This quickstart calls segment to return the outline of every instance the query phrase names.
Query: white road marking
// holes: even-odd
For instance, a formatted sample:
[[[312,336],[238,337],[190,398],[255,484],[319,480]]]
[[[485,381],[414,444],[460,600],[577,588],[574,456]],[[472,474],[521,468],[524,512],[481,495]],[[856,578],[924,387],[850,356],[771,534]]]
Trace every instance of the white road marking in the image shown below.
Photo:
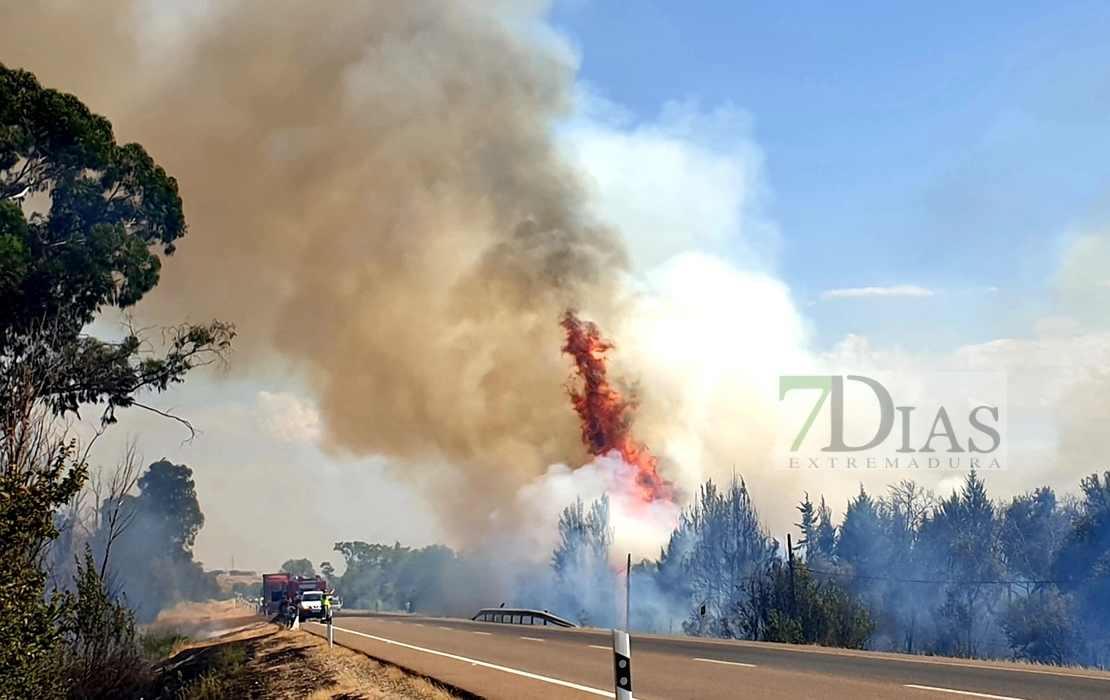
[[[908,684],[904,687],[941,693],[953,694],[990,700],[1024,700],[1010,696],[1004,696],[952,689]]]
[[[483,635],[488,636],[492,634],[490,632],[480,631],[474,631],[475,634]]]
[[[753,668],[756,665],[747,663],[726,661],[713,659],[699,658],[695,658],[694,661],[713,663],[719,664]]]
[[[425,626],[421,623],[412,623],[416,626]]]
[[[595,645],[589,645],[590,648],[606,650],[610,650],[613,648],[609,646]]]
[[[525,640],[537,642],[544,642],[545,640],[538,638],[521,636],[520,639]]]
[[[438,629],[447,630],[448,630],[450,631],[454,629],[449,627],[443,626],[439,626]]]
[[[556,685],[607,698],[613,698],[613,690],[606,691],[561,680],[489,663],[440,651],[420,647],[344,628],[335,627],[334,630],[413,650],[478,666]]]

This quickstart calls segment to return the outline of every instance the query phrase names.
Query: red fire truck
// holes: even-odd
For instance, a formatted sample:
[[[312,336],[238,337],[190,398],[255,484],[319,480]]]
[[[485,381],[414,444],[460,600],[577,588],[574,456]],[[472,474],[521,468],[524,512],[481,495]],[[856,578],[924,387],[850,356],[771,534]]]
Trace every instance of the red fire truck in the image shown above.
[[[263,574],[262,581],[261,611],[265,615],[277,615],[281,610],[282,601],[287,597],[295,598],[302,593],[308,591],[326,591],[328,587],[327,581],[321,577],[300,577],[285,573]]]

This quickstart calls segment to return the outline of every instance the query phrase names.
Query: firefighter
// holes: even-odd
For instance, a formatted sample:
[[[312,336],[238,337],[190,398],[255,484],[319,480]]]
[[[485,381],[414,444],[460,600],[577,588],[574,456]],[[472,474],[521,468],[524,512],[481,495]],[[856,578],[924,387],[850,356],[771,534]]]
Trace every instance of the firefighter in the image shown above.
[[[296,598],[286,592],[284,606],[287,624],[290,628],[296,620],[299,613]]]
[[[322,613],[324,622],[329,623],[331,622],[332,615],[331,608],[331,599],[332,591],[325,591],[322,597]]]

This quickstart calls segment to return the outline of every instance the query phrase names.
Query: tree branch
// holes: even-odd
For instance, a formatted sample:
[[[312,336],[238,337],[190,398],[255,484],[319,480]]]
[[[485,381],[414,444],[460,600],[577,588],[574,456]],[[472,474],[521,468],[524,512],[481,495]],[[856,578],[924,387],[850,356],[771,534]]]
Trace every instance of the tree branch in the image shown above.
[[[160,410],[140,402],[134,402],[130,405],[134,407],[146,410],[162,417],[173,420],[185,426],[190,431],[190,437],[182,442],[183,445],[191,443],[200,432],[187,420],[179,416],[173,414],[169,412]]]

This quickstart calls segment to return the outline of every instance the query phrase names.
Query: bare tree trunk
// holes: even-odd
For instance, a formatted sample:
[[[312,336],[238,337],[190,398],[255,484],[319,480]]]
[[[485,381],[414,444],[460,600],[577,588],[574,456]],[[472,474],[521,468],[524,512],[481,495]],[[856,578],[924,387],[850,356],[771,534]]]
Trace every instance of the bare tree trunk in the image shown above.
[[[126,499],[136,486],[141,474],[141,457],[138,453],[136,440],[132,438],[128,443],[120,460],[112,471],[107,483],[107,494],[97,501],[99,528],[98,536],[104,536],[104,549],[99,569],[100,578],[104,579],[107,575],[111,549],[116,540],[131,526],[136,516],[135,508],[126,506]]]

